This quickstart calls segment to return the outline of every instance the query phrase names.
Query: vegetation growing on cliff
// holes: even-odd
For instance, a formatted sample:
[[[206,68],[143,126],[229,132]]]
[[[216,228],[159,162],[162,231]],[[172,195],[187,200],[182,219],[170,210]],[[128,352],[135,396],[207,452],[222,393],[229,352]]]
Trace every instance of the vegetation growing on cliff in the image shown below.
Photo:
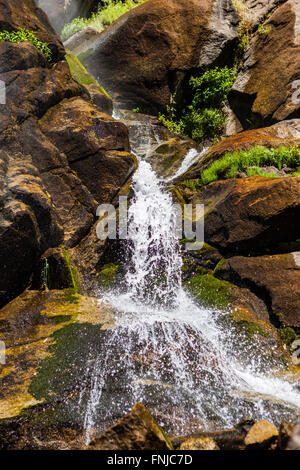
[[[66,24],[63,29],[61,36],[64,41],[70,37],[74,34],[84,29],[89,26],[94,28],[101,32],[107,26],[111,24],[128,11],[141,4],[147,0],[126,0],[122,2],[121,0],[116,0],[112,1],[106,0],[104,8],[99,7],[98,12],[93,14],[90,18],[87,19],[78,17],[74,19],[71,23]]]
[[[186,107],[183,111],[179,110],[174,100],[172,105],[167,108],[167,114],[159,116],[160,121],[172,132],[189,136],[197,142],[201,142],[205,139],[213,139],[221,133],[226,121],[226,116],[224,107],[228,94],[231,89],[236,77],[234,70],[227,67],[222,68],[216,67],[207,71],[199,77],[192,77],[189,82],[193,97],[190,105]]]
[[[300,170],[300,149],[298,146],[286,147],[281,146],[281,147],[271,149],[263,147],[257,146],[247,150],[242,150],[234,152],[228,152],[221,158],[212,163],[209,167],[202,172],[201,177],[202,184],[207,184],[218,179],[235,178],[238,171],[245,171],[250,176],[257,174],[262,175],[261,167],[266,167],[273,166],[281,170],[285,164],[288,168]],[[264,171],[262,176],[276,176],[276,174]]]
[[[52,57],[52,53],[50,48],[48,44],[41,41],[37,38],[34,32],[22,28],[17,31],[13,31],[9,32],[5,30],[0,32],[0,42],[22,43],[28,41],[33,44],[36,48],[46,56],[49,61],[50,61]]]

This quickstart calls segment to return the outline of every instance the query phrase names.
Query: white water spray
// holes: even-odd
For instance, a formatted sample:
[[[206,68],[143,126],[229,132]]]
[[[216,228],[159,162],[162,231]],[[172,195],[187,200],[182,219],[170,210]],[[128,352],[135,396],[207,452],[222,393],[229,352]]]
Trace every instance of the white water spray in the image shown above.
[[[130,218],[129,229],[132,246],[123,288],[104,293],[99,301],[112,306],[116,312],[115,327],[107,331],[103,346],[91,375],[91,390],[86,403],[85,424],[88,442],[94,429],[101,431],[129,411],[135,401],[144,403],[169,433],[180,434],[233,426],[244,417],[263,418],[279,423],[283,418],[290,419],[300,411],[300,393],[297,386],[262,372],[265,358],[261,356],[260,344],[253,336],[250,341],[229,331],[227,315],[198,306],[183,287],[181,280],[182,261],[178,241],[174,235],[174,220],[172,200],[151,168],[150,164],[142,160],[133,180],[134,198],[129,211]],[[177,173],[185,172],[189,164],[194,163],[196,155],[192,152]]]

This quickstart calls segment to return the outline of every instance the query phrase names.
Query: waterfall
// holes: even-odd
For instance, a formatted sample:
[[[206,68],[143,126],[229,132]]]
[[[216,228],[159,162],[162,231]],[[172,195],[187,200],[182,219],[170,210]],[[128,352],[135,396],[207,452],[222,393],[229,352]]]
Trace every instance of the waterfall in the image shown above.
[[[174,234],[174,216],[172,200],[163,181],[159,180],[148,162],[141,159],[133,180],[134,197],[129,211],[129,235],[132,242],[122,288],[101,293],[99,302],[112,306],[115,312],[115,327],[107,331],[101,351],[90,373],[91,380],[90,389],[82,403],[85,407],[85,426],[88,443],[95,429],[99,432],[128,412],[136,400],[144,403],[163,427],[171,434],[180,434],[233,426],[242,418],[267,419],[278,424],[283,418],[290,419],[300,410],[300,392],[296,385],[280,379],[265,371],[264,358],[261,358],[260,344],[252,337],[250,343],[226,327],[227,314],[201,307],[185,290],[181,281],[182,262],[179,243]],[[195,153],[188,155],[188,165],[195,162]],[[188,168],[185,161],[180,170]]]
[[[176,236],[176,216],[172,199],[169,193],[165,192],[148,162],[141,161],[133,179],[134,195],[133,202],[129,210],[129,238],[132,242],[131,268],[127,272],[125,279],[128,293],[132,301],[139,301],[148,305],[155,305],[159,302],[166,306],[172,303],[181,287],[181,272],[182,262],[179,250],[179,242]]]

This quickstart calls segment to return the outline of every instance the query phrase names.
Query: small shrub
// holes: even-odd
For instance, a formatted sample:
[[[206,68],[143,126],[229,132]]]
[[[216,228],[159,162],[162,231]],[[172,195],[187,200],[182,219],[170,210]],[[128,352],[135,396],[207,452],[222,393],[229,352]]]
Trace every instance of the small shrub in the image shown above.
[[[205,139],[212,139],[218,135],[222,130],[224,126],[226,121],[226,117],[223,110],[205,108],[204,110],[195,111],[192,106],[187,113],[183,116],[183,122],[184,132],[194,140],[197,142],[201,142]]]
[[[21,30],[15,31],[7,32],[9,31],[0,31],[0,42],[4,42],[19,43],[27,41],[31,42],[36,48],[46,56],[49,61],[51,61],[52,55],[51,49],[50,49],[48,44],[41,41],[36,37],[35,32],[27,30],[22,28]]]
[[[194,92],[194,97],[192,103],[193,109],[210,108],[221,108],[226,100],[236,78],[234,70],[227,67],[221,68],[216,67],[210,70],[208,70],[202,75],[196,78],[192,77],[190,80],[190,84]]]
[[[213,139],[220,135],[226,121],[226,116],[224,110],[224,106],[229,92],[236,78],[234,70],[227,67],[221,68],[216,67],[208,70],[200,77],[191,77],[189,84],[193,93],[192,103],[181,112],[178,109],[175,99],[167,109],[167,115],[159,114],[159,120],[172,132],[189,136],[194,140],[199,143],[205,139]]]
[[[64,41],[66,40],[73,35],[78,32],[85,29],[88,25],[87,20],[83,18],[74,18],[72,22],[65,25],[61,33],[62,40]]]

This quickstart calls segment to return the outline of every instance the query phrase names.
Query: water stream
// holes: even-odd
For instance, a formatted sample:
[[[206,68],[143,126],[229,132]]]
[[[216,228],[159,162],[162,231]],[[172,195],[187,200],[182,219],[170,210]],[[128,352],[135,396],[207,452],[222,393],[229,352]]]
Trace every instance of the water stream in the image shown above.
[[[183,286],[181,277],[182,257],[178,240],[174,234],[174,210],[171,196],[166,189],[165,182],[158,178],[147,161],[141,159],[133,180],[134,197],[129,210],[129,233],[132,243],[128,255],[127,271],[121,286],[117,289],[99,294],[99,302],[112,306],[115,312],[115,327],[107,331],[101,352],[89,373],[91,378],[90,390],[87,399],[83,401],[85,408],[84,421],[88,442],[94,429],[102,430],[129,411],[135,401],[143,402],[169,434],[180,434],[232,426],[244,417],[263,418],[278,423],[284,418],[291,419],[300,412],[300,388],[295,384],[282,380],[268,370],[258,342],[239,337],[226,323],[227,313],[209,310],[198,305]],[[188,154],[177,174],[192,164],[197,156],[195,151]],[[143,123],[141,130],[145,144],[150,129]]]

